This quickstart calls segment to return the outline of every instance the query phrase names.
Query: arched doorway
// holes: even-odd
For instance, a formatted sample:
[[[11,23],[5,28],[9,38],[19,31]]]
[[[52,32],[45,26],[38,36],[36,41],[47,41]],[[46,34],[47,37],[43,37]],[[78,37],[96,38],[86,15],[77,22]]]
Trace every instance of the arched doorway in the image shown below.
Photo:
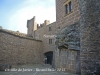
[[[53,56],[53,51],[49,51],[49,52],[44,53],[44,55],[47,59],[47,64],[51,64],[50,65],[52,64]]]

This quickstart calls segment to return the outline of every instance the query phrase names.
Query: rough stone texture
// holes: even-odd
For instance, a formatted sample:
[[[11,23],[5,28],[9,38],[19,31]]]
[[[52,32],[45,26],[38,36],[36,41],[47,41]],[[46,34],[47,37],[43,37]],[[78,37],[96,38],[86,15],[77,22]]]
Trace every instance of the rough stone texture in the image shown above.
[[[66,71],[68,72],[72,72],[75,73],[80,72],[79,69],[80,68],[79,66],[80,64],[79,59],[80,55],[79,57],[79,52],[78,52],[80,49],[80,44],[79,29],[79,24],[78,24],[80,17],[79,2],[79,0],[56,0],[56,28],[60,27],[59,31],[55,31],[58,33],[57,36],[56,42],[57,46],[55,52],[55,67],[59,67],[60,64],[60,67],[66,67]],[[68,2],[71,1],[72,3],[72,12],[66,15],[65,12],[65,6],[67,2]],[[61,52],[61,55],[58,54]],[[73,61],[73,57],[75,57],[74,59]],[[77,59],[75,58],[78,57]],[[68,58],[70,59],[67,59]]]
[[[80,50],[80,40],[79,27],[79,23],[74,24],[66,26],[64,29],[61,29],[63,30],[57,33],[56,44],[58,47],[63,46],[67,47],[69,49]]]
[[[53,38],[50,36],[55,35],[55,33],[59,31],[57,30],[62,30],[65,26],[73,24],[78,22],[80,18],[79,4],[79,0],[56,0],[56,22],[52,23],[49,22],[51,21],[45,20],[44,23],[40,24],[40,26],[35,24],[36,23],[34,19],[34,18],[28,21],[31,21],[26,25],[30,26],[28,28],[28,32],[30,32],[32,34],[33,38],[40,40],[44,41],[43,42],[43,53],[50,51],[54,51],[53,54],[55,53],[56,48],[55,41],[55,36]],[[72,12],[66,15],[65,12],[65,8],[66,2],[68,2],[71,1],[72,3]],[[49,39],[52,39],[52,44],[49,44]],[[73,46],[74,49],[76,47],[72,45],[71,44],[69,48]],[[49,32],[49,28],[50,26],[52,30],[50,31]],[[44,37],[44,35],[48,36],[50,37]],[[37,29],[34,29],[34,27],[37,27]],[[76,48],[78,48],[77,46]],[[54,55],[52,55],[54,56],[56,55]]]
[[[35,15],[33,18],[27,21],[27,32],[28,36],[35,38],[34,37],[34,31],[37,30],[37,23],[35,22],[36,18]]]
[[[97,68],[99,65],[100,67],[100,0],[80,0],[80,8],[81,16],[80,23],[80,27],[81,35],[80,33],[81,39],[81,45],[80,43],[81,47],[81,53],[80,51],[81,55],[81,75],[92,75],[92,71],[93,73],[96,67]]]
[[[56,0],[56,26],[62,28],[66,26],[66,25],[70,25],[75,23],[79,21],[80,17],[79,3],[79,0]],[[71,1],[72,3],[72,12],[66,15],[65,12],[65,6],[68,1]]]
[[[56,44],[58,48],[57,49],[55,52],[56,54],[56,67],[65,68],[66,68],[66,70],[67,72],[78,73],[79,75],[80,71],[80,60],[79,62],[80,56],[80,40],[79,27],[79,23],[74,24],[66,26],[64,29],[61,29],[63,30],[57,33]]]
[[[43,48],[42,45],[42,41],[38,40],[34,40],[33,38],[29,38],[24,36],[22,36],[21,37],[21,33],[17,33],[20,34],[20,35],[14,34],[17,32],[12,31],[14,32],[8,31],[6,31],[2,29],[0,31],[0,64],[9,64],[13,65],[20,64],[29,64],[42,63],[43,59],[43,52],[42,54],[43,50],[42,52]]]
[[[1,28],[0,30],[6,33],[7,33],[17,36],[22,37],[29,38],[32,39],[26,35],[28,34],[22,33],[18,32],[20,31],[15,31],[4,29]]]
[[[56,35],[55,34],[56,31],[60,29],[56,28],[56,22],[52,22],[54,23],[51,23],[47,25],[45,25],[39,28],[35,31],[34,30],[35,36],[34,34],[35,39],[42,40],[43,42],[43,53],[49,52],[49,51],[55,51],[56,50],[55,39]],[[54,67],[54,59],[55,57],[54,52],[53,53],[53,60],[52,64]],[[52,44],[49,44],[49,39],[52,39]],[[51,27],[51,31],[49,31],[49,27]]]
[[[28,33],[27,31],[28,35],[31,33],[33,38],[38,40],[42,40],[43,42],[43,46],[44,50],[43,48],[43,53],[50,51],[53,51],[55,47],[55,33],[57,29],[58,31],[58,28],[56,28],[56,22],[50,23],[50,21],[49,20],[45,20],[44,23],[43,23],[39,25],[37,25],[35,20],[33,20],[37,17],[33,18],[30,20],[29,21],[27,24],[28,28]],[[52,39],[52,44],[49,44],[49,39]],[[49,27],[51,27],[51,31],[49,31]],[[37,30],[36,28],[37,26]],[[35,28],[35,29],[34,30],[34,28]]]
[[[79,51],[67,49],[62,48],[64,49],[57,49],[56,54],[56,63],[55,61],[56,65],[56,68],[65,68],[66,72],[72,73],[76,73],[79,74],[80,73],[80,69],[79,56]]]
[[[46,25],[42,27],[35,31],[35,39],[42,40],[43,42],[43,46],[44,50],[43,48],[43,53],[50,51],[53,51],[55,48],[55,33],[57,29],[56,28],[56,22],[52,23],[48,25]],[[52,44],[49,44],[49,39],[52,39]],[[52,30],[50,31],[49,32],[49,28],[50,26]]]
[[[56,22],[49,24],[49,21],[48,21],[44,23],[37,29],[37,25],[34,18],[28,21],[28,26],[27,24],[28,30],[28,34],[34,38],[29,37],[25,34],[22,34],[18,32],[15,32],[6,30],[2,30],[2,27],[0,27],[0,63],[17,64],[27,64],[38,63],[42,62],[42,54],[49,51],[54,51],[54,58],[56,58],[55,63],[56,68],[58,67],[62,68],[66,68],[66,71],[75,73],[80,72],[79,57],[81,58],[81,74],[84,75],[92,75],[93,71],[94,73],[95,68],[100,67],[100,25],[100,0],[56,0]],[[72,12],[68,13],[70,14],[65,14],[65,6],[68,1],[72,1]],[[53,39],[52,44],[49,44],[49,40],[51,35],[55,35],[56,31],[58,33],[57,36],[58,34],[56,41],[57,48],[56,49],[55,42],[55,38],[51,38]],[[50,31],[49,32],[49,27],[52,27],[52,30]],[[76,22],[79,22],[80,19],[80,25]],[[43,43],[40,41],[38,41],[42,39]],[[34,40],[33,38],[38,39],[38,40]],[[47,37],[44,37],[44,35],[47,35]],[[80,31],[80,36],[79,34]],[[80,7],[79,5],[80,3]],[[81,19],[80,17],[81,15]],[[49,34],[49,38],[48,36]]]

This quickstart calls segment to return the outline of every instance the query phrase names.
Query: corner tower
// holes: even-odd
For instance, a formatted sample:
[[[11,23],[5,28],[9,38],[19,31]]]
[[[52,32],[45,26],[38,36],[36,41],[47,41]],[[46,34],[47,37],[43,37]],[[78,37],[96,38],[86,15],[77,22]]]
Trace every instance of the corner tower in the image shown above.
[[[27,21],[27,35],[33,37],[34,39],[34,31],[37,30],[37,23],[35,21],[36,19],[35,15],[32,19],[28,20]]]

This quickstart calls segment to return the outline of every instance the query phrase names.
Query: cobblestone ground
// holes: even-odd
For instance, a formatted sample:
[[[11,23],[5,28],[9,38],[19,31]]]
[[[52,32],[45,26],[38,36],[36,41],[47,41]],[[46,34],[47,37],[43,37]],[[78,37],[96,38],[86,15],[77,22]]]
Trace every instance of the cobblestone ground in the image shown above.
[[[20,65],[22,66],[13,66],[12,71],[8,71],[10,69],[5,69],[8,70],[3,72],[4,71],[0,71],[0,75],[75,75],[77,74],[72,74],[63,72],[55,71],[44,71],[45,70],[49,70],[47,69],[51,70],[55,70],[53,68],[52,69],[50,65],[22,65],[24,66]],[[41,70],[43,71],[39,71],[40,70]]]

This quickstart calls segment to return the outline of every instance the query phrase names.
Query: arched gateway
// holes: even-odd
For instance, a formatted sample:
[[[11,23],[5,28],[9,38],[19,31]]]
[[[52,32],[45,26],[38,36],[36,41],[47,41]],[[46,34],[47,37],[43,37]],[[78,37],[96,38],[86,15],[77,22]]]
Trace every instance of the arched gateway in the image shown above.
[[[49,51],[45,53],[44,54],[44,55],[47,59],[47,64],[51,64],[50,65],[52,64],[53,56],[53,51]]]

